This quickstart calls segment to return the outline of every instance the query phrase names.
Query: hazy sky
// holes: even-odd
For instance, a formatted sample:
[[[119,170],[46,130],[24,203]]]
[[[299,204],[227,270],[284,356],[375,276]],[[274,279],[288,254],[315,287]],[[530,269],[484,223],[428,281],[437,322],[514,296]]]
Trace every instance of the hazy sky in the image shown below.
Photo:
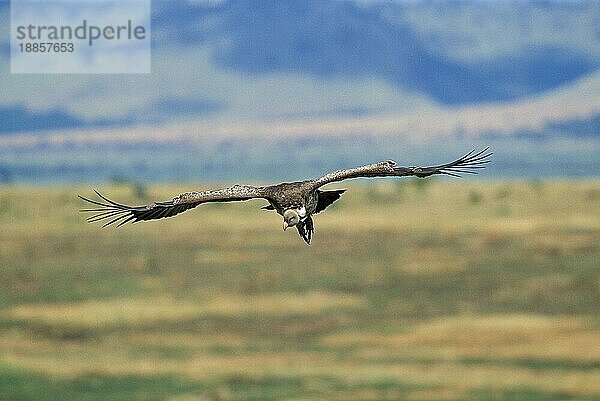
[[[371,13],[369,5],[358,7],[342,2],[321,2],[323,10],[291,1],[289,20],[269,19],[268,14],[279,3],[242,1],[230,11],[238,21],[248,21],[246,12],[253,13],[252,3],[265,8],[256,12],[256,25],[235,26],[209,10],[224,4],[222,0],[193,0],[193,4],[205,6],[188,13],[182,3],[154,2],[152,6],[164,8],[153,15],[152,74],[116,74],[112,75],[44,74],[22,75],[9,73],[8,43],[10,18],[7,0],[0,2],[0,114],[12,115],[14,110],[25,110],[24,118],[61,113],[76,120],[124,123],[148,122],[195,118],[264,119],[336,115],[378,114],[439,107],[452,101],[452,93],[464,92],[467,102],[492,87],[488,99],[500,98],[513,91],[516,97],[534,95],[584,76],[594,69],[600,58],[600,45],[594,43],[595,27],[600,26],[600,7],[580,10],[576,7],[557,8],[532,7],[527,16],[510,4],[499,8],[497,21],[488,15],[485,25],[477,24],[486,17],[484,9],[465,6],[440,11],[423,3],[417,8]],[[510,80],[491,82],[503,73]],[[454,14],[445,19],[440,17],[441,11]],[[307,11],[311,15],[306,21],[301,18]],[[473,82],[474,86],[467,88],[462,85]],[[553,82],[563,71],[566,75]],[[374,2],[385,7],[388,2]]]

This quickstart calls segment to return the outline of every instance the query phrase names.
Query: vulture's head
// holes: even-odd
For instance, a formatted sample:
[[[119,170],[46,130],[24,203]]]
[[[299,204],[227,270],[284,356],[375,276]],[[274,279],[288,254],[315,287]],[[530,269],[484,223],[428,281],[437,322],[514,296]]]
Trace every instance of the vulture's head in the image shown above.
[[[283,226],[284,231],[289,227],[297,225],[300,221],[300,217],[297,211],[293,209],[288,209],[284,211],[283,216],[284,219]]]

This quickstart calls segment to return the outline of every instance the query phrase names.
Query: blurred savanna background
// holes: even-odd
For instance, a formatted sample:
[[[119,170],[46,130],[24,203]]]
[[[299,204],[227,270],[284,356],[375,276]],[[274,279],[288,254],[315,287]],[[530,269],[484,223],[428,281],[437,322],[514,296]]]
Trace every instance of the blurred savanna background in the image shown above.
[[[600,5],[594,1],[505,2],[501,1],[430,2],[358,0],[291,1],[199,0],[151,3],[152,67],[151,74],[11,74],[9,59],[10,3],[0,1],[0,400],[157,400],[180,401],[258,400],[600,400]],[[263,201],[204,205],[175,218],[108,229],[86,223],[77,194],[92,197],[94,188],[125,204],[146,204],[182,193],[234,184],[264,184],[316,177],[334,169],[394,158],[401,165],[442,163],[487,145],[494,151],[493,162],[477,176],[348,181],[330,186],[349,189],[340,200],[315,218],[316,233],[309,247],[292,231],[281,232],[281,217],[262,209]]]

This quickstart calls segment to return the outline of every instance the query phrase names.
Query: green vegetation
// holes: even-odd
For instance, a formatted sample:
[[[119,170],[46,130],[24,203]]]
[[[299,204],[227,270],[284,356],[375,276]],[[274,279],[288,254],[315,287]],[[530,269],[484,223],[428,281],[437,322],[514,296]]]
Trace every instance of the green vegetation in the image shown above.
[[[90,194],[88,187],[50,189],[1,186],[0,190],[0,400],[168,400],[172,401],[227,400],[558,400],[563,399],[600,400],[600,182],[478,182],[434,180],[425,185],[407,181],[355,183],[332,208],[317,216],[313,245],[307,247],[294,231],[281,232],[280,216],[258,209],[264,202],[204,205],[175,219],[104,229],[86,222],[76,211],[83,206],[75,194]],[[137,188],[116,182],[102,189],[116,200],[138,204],[150,199],[168,199],[191,186]]]

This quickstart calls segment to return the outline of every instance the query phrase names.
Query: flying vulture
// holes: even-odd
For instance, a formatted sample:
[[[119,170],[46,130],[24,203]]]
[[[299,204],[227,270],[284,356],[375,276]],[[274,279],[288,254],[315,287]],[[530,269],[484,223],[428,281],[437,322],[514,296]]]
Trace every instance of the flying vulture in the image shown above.
[[[168,201],[157,202],[142,206],[130,206],[118,203],[109,199],[95,190],[100,200],[94,200],[81,196],[80,198],[99,207],[85,209],[80,211],[95,213],[86,219],[90,222],[106,220],[104,227],[118,222],[117,227],[126,223],[158,219],[174,216],[203,203],[241,201],[257,198],[264,198],[270,203],[262,209],[274,210],[283,217],[283,230],[295,226],[299,234],[306,243],[310,244],[314,230],[313,215],[322,211],[338,199],[346,190],[321,190],[324,185],[353,178],[372,177],[399,177],[414,176],[422,178],[438,174],[450,175],[458,177],[462,173],[476,174],[478,169],[484,168],[492,154],[488,147],[476,153],[474,150],[450,163],[429,167],[402,167],[392,160],[385,161],[354,168],[335,171],[316,179],[265,186],[234,185],[227,188],[197,192],[187,192],[179,195]]]

